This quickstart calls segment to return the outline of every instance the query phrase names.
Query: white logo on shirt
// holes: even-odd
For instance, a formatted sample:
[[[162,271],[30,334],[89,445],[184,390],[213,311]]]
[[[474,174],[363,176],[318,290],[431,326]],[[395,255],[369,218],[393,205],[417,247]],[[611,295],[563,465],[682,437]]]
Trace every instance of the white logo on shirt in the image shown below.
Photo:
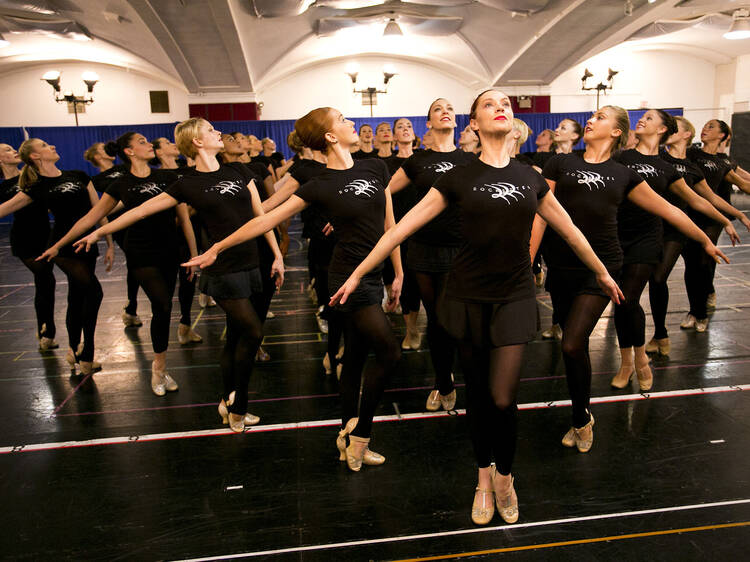
[[[579,184],[586,184],[590,191],[593,188],[599,189],[601,187],[605,187],[605,183],[599,173],[587,171],[577,170],[578,181]]]
[[[495,199],[502,198],[506,203],[510,204],[509,197],[516,201],[520,198],[525,198],[525,194],[520,190],[525,189],[529,189],[528,185],[519,187],[507,182],[497,182],[499,183],[485,184],[481,187],[474,187],[473,190],[482,192],[486,191],[490,193],[492,198]]]
[[[66,193],[72,193],[77,191],[81,187],[78,183],[73,182],[65,182],[56,186],[55,191]]]
[[[147,182],[149,183],[142,184],[140,187],[139,193],[143,194],[146,193],[157,195],[163,191],[160,186],[152,182]]]
[[[364,195],[370,198],[378,189],[376,185],[367,180],[362,179],[358,179],[346,185],[344,189],[339,191],[339,193],[346,193],[350,191],[354,191],[354,195],[358,196],[360,195]]]
[[[675,169],[681,174],[686,174],[687,170],[687,168],[682,164],[674,164]]]
[[[700,160],[704,167],[710,170],[718,170],[718,166],[714,161],[708,160]]]
[[[432,169],[437,173],[444,173],[454,168],[455,166],[453,163],[444,161],[427,166]]]
[[[117,178],[123,175],[122,172],[118,171],[115,171],[108,176],[110,179]]]
[[[219,192],[221,194],[228,194],[235,195],[241,191],[242,187],[238,182],[232,181],[220,181],[215,187]]]
[[[657,170],[650,164],[637,163],[631,166],[639,175],[648,177],[653,176],[658,176]]]

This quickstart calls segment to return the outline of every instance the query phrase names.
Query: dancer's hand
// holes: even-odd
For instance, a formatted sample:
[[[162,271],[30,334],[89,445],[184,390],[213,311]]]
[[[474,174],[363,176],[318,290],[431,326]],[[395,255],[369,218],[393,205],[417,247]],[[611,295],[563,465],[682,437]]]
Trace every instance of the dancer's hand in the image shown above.
[[[726,264],[730,263],[729,258],[717,247],[713,243],[709,241],[704,247],[704,251],[710,256],[711,256],[716,263],[721,263],[722,259]]]
[[[615,281],[608,273],[597,275],[597,282],[604,292],[609,296],[613,303],[620,304],[625,301],[624,295]]]
[[[80,253],[81,251],[88,252],[92,247],[96,245],[101,238],[97,233],[97,231],[95,231],[90,234],[74,243],[73,246],[76,253]]]
[[[742,218],[739,219],[741,223],[750,233],[750,219],[747,217],[743,215]]]
[[[395,311],[399,302],[400,295],[402,290],[403,280],[403,276],[396,276],[393,281],[390,287],[388,294],[388,299],[386,307],[387,311],[391,312]]]
[[[49,262],[58,255],[59,249],[53,246],[46,250],[38,257],[37,257],[35,261],[45,261]]]
[[[334,230],[333,226],[329,223],[326,224],[322,230],[322,232],[325,236],[329,236]]]
[[[283,285],[285,273],[285,268],[282,256],[278,256],[274,261],[272,265],[270,275],[273,279],[275,276],[275,281],[276,291],[280,290],[281,286]]]
[[[731,241],[733,246],[742,242],[730,221],[724,228],[725,231],[729,237]]]
[[[355,291],[360,282],[360,278],[352,274],[347,280],[330,299],[329,304],[332,307],[339,303],[344,304],[348,298],[348,296]]]
[[[105,271],[109,272],[112,268],[114,263],[115,253],[114,246],[109,244],[106,251],[104,257]]]
[[[216,260],[218,256],[218,252],[216,251],[215,246],[213,246],[202,254],[192,258],[188,261],[180,265],[187,267],[197,267],[201,269],[204,269],[212,265]]]
[[[199,268],[195,266],[189,266],[185,268],[187,273],[187,280],[190,282],[194,281],[193,280],[196,276]]]

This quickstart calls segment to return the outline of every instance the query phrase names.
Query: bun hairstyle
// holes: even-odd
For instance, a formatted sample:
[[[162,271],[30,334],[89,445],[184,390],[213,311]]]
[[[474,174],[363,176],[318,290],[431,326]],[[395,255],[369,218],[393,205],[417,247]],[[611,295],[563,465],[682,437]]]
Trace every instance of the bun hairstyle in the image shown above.
[[[661,109],[653,109],[659,116],[663,124],[667,130],[661,135],[659,140],[659,144],[665,144],[668,138],[672,135],[678,131],[677,123],[675,117],[669,114]]]
[[[583,135],[583,128],[580,123],[573,119],[567,118],[562,121],[567,121],[571,123],[573,127],[574,131],[577,136],[577,140],[573,143],[574,145],[582,139]],[[553,136],[554,138],[554,131]],[[608,106],[611,107],[613,106]]]
[[[133,131],[128,131],[119,137],[114,141],[107,142],[104,147],[105,152],[110,156],[116,156],[129,165],[131,162],[129,157],[125,154],[124,150],[130,147],[131,140],[137,133]]]
[[[37,138],[30,138],[22,143],[18,149],[19,157],[24,164],[19,177],[19,189],[24,191],[38,180],[39,177],[36,165],[29,155],[35,152],[34,144],[41,141]]]
[[[197,155],[197,150],[192,141],[199,136],[200,131],[200,127],[208,123],[205,119],[198,117],[184,120],[175,127],[174,138],[181,154],[194,160]]]
[[[105,144],[101,142],[97,142],[92,145],[85,151],[83,155],[85,160],[91,163],[92,165],[97,166],[96,156],[98,155],[99,147]]]
[[[304,146],[296,131],[293,131],[288,134],[287,139],[287,144],[291,150],[297,154],[301,154],[303,152]]]
[[[154,166],[158,166],[161,164],[161,160],[159,158],[156,154],[156,150],[161,149],[161,141],[165,137],[159,137],[152,140],[151,143],[155,154],[153,158],[149,161],[149,165]]]
[[[629,116],[626,110],[618,106],[606,105],[600,109],[609,109],[614,114],[615,122],[615,128],[620,129],[621,133],[619,137],[615,141],[611,149],[612,152],[623,149],[627,145],[630,126]]]
[[[691,144],[695,135],[695,129],[693,125],[689,120],[682,116],[675,116],[674,118],[676,123],[682,123],[684,130],[690,133],[690,137],[688,139],[688,145]]]
[[[325,135],[333,127],[333,121],[332,108],[328,107],[321,107],[311,111],[295,122],[295,130],[301,142],[312,150],[317,150],[323,152],[327,151],[328,145]]]
[[[527,124],[518,118],[513,118],[513,130],[520,132],[520,137],[516,141],[516,145],[519,147],[525,143],[528,139],[530,130]]]
[[[731,129],[727,123],[722,120],[715,119],[716,123],[717,122],[722,133],[721,143],[725,141],[732,135]]]

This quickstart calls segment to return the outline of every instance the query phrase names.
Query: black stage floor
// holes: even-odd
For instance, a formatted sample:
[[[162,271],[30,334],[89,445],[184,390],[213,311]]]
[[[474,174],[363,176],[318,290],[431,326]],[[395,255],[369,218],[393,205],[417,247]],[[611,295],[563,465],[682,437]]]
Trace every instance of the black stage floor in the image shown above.
[[[251,412],[261,416],[261,424],[238,436],[221,424],[215,408],[219,393],[218,357],[224,325],[220,309],[194,307],[194,322],[205,343],[180,348],[174,333],[168,355],[169,369],[181,389],[160,399],[149,390],[150,343],[148,327],[123,329],[120,314],[125,295],[122,255],[112,273],[99,272],[106,296],[99,315],[96,348],[105,369],[89,378],[70,376],[65,360],[65,278],[58,270],[57,313],[59,350],[40,354],[34,338],[33,289],[29,272],[9,252],[6,227],[0,239],[0,424],[1,556],[8,559],[136,560],[256,558],[286,560],[496,559],[502,554],[512,559],[611,560],[697,560],[742,557],[750,544],[750,233],[741,233],[747,245],[724,249],[734,263],[717,268],[718,305],[706,334],[681,331],[678,326],[687,309],[681,261],[672,276],[669,326],[673,349],[669,358],[654,359],[654,391],[640,395],[635,382],[629,390],[615,391],[608,385],[620,359],[609,309],[591,339],[595,428],[595,446],[586,456],[560,446],[570,420],[558,342],[538,340],[528,345],[520,394],[520,439],[514,471],[521,512],[519,523],[507,527],[496,514],[492,527],[474,527],[469,516],[477,476],[466,427],[462,384],[455,413],[427,414],[423,407],[433,379],[427,350],[405,352],[379,411],[372,447],[387,456],[387,464],[353,473],[338,461],[334,441],[338,423],[337,379],[323,374],[321,362],[325,344],[304,289],[307,282],[303,244],[295,237],[289,254],[287,282],[273,304],[264,345],[273,360],[257,366],[251,382]],[[549,297],[538,295],[543,327],[550,322]],[[148,319],[148,300],[141,294],[138,313]],[[396,332],[403,334],[402,319],[392,316]],[[750,209],[750,198],[737,197],[737,203]]]

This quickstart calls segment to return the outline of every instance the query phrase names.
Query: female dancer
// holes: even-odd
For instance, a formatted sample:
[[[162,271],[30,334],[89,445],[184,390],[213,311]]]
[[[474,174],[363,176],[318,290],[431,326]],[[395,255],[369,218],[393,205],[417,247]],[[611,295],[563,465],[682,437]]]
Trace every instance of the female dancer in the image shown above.
[[[105,143],[98,142],[90,146],[84,153],[84,158],[101,171],[90,179],[99,196],[105,192],[111,183],[126,173],[128,167],[123,164],[115,165],[116,155],[108,155],[104,149]],[[125,327],[142,327],[142,322],[137,313],[137,298],[139,287],[138,283],[133,274],[128,270],[126,275],[127,299],[121,317]],[[125,232],[121,231],[112,236],[113,240],[123,250]],[[120,210],[111,214],[108,220],[113,220],[119,216]]]
[[[558,125],[553,134],[555,149],[537,160],[539,166],[543,169],[546,164],[551,158],[557,154],[568,154],[573,152],[573,148],[580,140],[583,134],[583,127],[576,121],[572,119],[563,119]],[[552,326],[547,330],[543,331],[541,335],[543,339],[562,339],[562,331],[558,317],[553,304],[552,319]],[[542,246],[542,256],[543,258],[544,246]],[[549,288],[545,287],[549,291]]]
[[[373,134],[373,130],[371,126],[367,124],[362,124],[359,129],[359,149],[351,155],[355,159],[369,158],[377,156],[377,152],[373,146],[373,142],[374,138]]]
[[[719,145],[730,137],[732,131],[725,122],[715,119],[707,122],[701,133],[701,140],[703,144],[701,148],[689,147],[686,152],[687,158],[699,166],[709,187],[729,204],[731,197],[731,183],[736,185],[742,190],[750,194],[750,184],[734,171],[731,164],[717,154]],[[694,329],[699,332],[704,332],[708,325],[707,307],[715,307],[715,292],[712,287],[715,270],[715,264],[703,257],[699,247],[688,241],[684,249],[685,267],[685,281],[690,303],[690,310],[680,326],[683,329]],[[714,243],[717,242],[722,228],[720,224],[702,217],[695,217],[697,223]]]
[[[166,354],[168,346],[172,302],[178,270],[179,244],[175,220],[179,222],[192,256],[197,254],[195,240],[186,205],[180,205],[176,213],[170,209],[132,226],[128,229],[124,243],[127,265],[151,302],[152,316],[150,332],[154,354],[151,371],[151,389],[156,396],[164,396],[167,391],[177,391],[178,385],[166,371]],[[129,165],[129,169],[123,176],[112,182],[95,206],[74,224],[71,229],[40,256],[48,260],[54,258],[62,248],[77,240],[111,212],[121,202],[126,210],[132,209],[163,192],[177,179],[177,175],[168,170],[151,169],[148,164],[154,157],[153,147],[144,136],[135,132],[127,132],[105,147],[110,153],[115,152],[120,159]]]
[[[39,262],[35,259],[46,247],[50,233],[50,226],[47,208],[37,203],[32,203],[26,207],[15,212],[10,233],[11,254],[18,258],[33,274],[35,287],[34,304],[37,321],[37,335],[40,351],[46,351],[59,347],[54,339],[56,332],[54,317],[54,308],[56,280],[53,271],[53,264]],[[2,173],[0,184],[0,203],[8,201],[19,192],[18,184],[20,173],[18,166],[21,162],[17,151],[7,144],[0,142],[0,169]]]
[[[456,395],[452,373],[456,348],[455,344],[443,327],[438,324],[436,306],[438,297],[443,291],[454,259],[462,242],[457,208],[449,205],[445,210],[415,233],[409,240],[409,258],[408,267],[414,271],[422,301],[427,314],[427,338],[436,378],[434,387],[426,400],[426,408],[431,411],[440,409],[450,410],[455,407]],[[428,126],[434,138],[431,149],[413,154],[393,175],[389,183],[389,191],[394,194],[413,183],[418,198],[423,198],[442,174],[456,167],[464,166],[476,159],[476,155],[456,148],[454,143],[455,115],[452,103],[440,97],[430,105],[428,112]]]
[[[715,259],[727,259],[704,234],[680,211],[657,195],[635,171],[611,159],[611,153],[626,143],[629,124],[628,112],[616,106],[604,106],[588,120],[584,133],[586,149],[583,154],[563,154],[553,157],[546,165],[543,173],[559,201],[586,237],[611,274],[615,274],[622,268],[623,256],[617,234],[617,210],[625,197],[648,211],[665,219],[690,237],[700,241],[705,251]],[[563,330],[562,349],[568,387],[572,401],[572,426],[562,439],[563,445],[577,448],[579,452],[586,452],[592,447],[594,419],[589,410],[591,370],[588,348],[589,337],[610,299],[596,285],[589,273],[570,251],[562,238],[552,231],[545,238],[545,257],[548,267],[547,286]],[[535,254],[545,226],[536,219],[530,249]]]
[[[645,314],[639,303],[641,295],[656,266],[663,258],[662,220],[626,199],[618,209],[618,233],[624,256],[620,282],[626,301],[615,308],[615,323],[621,355],[621,367],[610,383],[614,388],[626,388],[634,372],[637,376],[641,390],[651,390],[653,378],[645,348]],[[730,222],[706,200],[698,195],[688,186],[675,168],[659,156],[659,147],[678,129],[674,118],[662,110],[646,110],[634,129],[639,141],[636,148],[625,150],[616,156],[615,160],[636,171],[658,195],[666,198],[671,193],[684,200],[693,209],[723,224],[733,242],[739,239]]]
[[[87,213],[99,201],[93,186],[86,173],[78,171],[60,171],[55,164],[60,158],[54,147],[39,139],[32,138],[23,142],[19,150],[19,155],[24,164],[19,180],[19,193],[0,206],[0,218],[28,206],[33,202],[51,211],[55,219],[51,239],[56,241],[61,238],[79,218]],[[82,374],[89,375],[102,367],[94,361],[94,341],[97,317],[103,294],[94,270],[99,248],[95,246],[80,254],[75,253],[70,245],[61,248],[54,262],[65,272],[68,282],[66,325],[68,331],[69,349],[66,358],[73,372],[78,364]],[[111,237],[107,237],[106,269],[111,269],[114,253]],[[77,354],[81,339],[83,333],[83,347]],[[101,221],[106,224],[106,217]]]
[[[192,118],[178,124],[175,130],[175,139],[182,155],[196,160],[196,172],[184,176],[171,185],[166,192],[160,193],[125,213],[115,221],[99,229],[75,244],[81,248],[88,248],[106,234],[131,225],[184,202],[197,210],[211,240],[221,239],[252,217],[253,213],[262,214],[258,194],[245,167],[235,164],[219,165],[216,156],[222,149],[221,133],[201,118]],[[258,423],[259,417],[247,414],[248,384],[256,351],[262,340],[262,327],[252,299],[262,292],[262,282],[258,269],[258,246],[253,242],[237,247],[222,256],[211,270],[205,272],[207,291],[225,312],[227,317],[226,343],[220,361],[224,385],[223,395],[218,409],[224,423],[228,423],[234,432],[243,432],[245,426]],[[283,277],[283,262],[273,233],[266,233],[266,239],[275,250],[276,260],[272,271]]]
[[[441,322],[458,342],[460,359],[466,380],[471,436],[478,466],[478,483],[472,508],[472,520],[477,524],[488,524],[493,516],[496,507],[507,524],[518,520],[518,502],[511,473],[517,438],[517,397],[524,347],[536,334],[536,307],[534,283],[530,271],[529,239],[534,216],[538,212],[562,235],[578,257],[592,270],[591,276],[616,303],[620,296],[616,283],[538,173],[510,158],[513,114],[509,97],[500,92],[488,90],[478,96],[471,107],[470,123],[481,139],[483,150],[478,160],[443,174],[420,202],[394,227],[388,230],[372,251],[330,300],[345,304],[365,276],[407,237],[451,205],[459,208],[463,243],[448,277],[445,296],[439,305]]]
[[[459,136],[459,146],[464,152],[478,153],[480,149],[479,146],[479,138],[468,124],[461,132]]]
[[[386,159],[391,157],[393,153],[392,148],[393,133],[389,123],[384,122],[377,125],[376,130],[376,136],[375,138],[378,144],[378,149],[377,158]]]
[[[186,268],[178,268],[178,276],[179,280],[178,299],[180,306],[180,319],[177,332],[178,342],[182,345],[202,342],[202,337],[192,329],[192,304],[194,298],[197,278]],[[175,180],[190,171],[182,167],[177,159],[180,155],[178,146],[165,137],[160,137],[151,142],[155,156],[151,161],[150,165],[157,165],[160,170],[173,170],[175,174]],[[179,263],[188,260],[192,255],[185,236],[179,235],[178,240]],[[192,226],[196,247],[200,234],[200,222],[193,208],[186,207]],[[123,232],[119,231],[115,236]]]
[[[646,352],[669,356],[671,346],[666,325],[666,317],[669,299],[667,280],[686,243],[686,237],[667,223],[663,223],[664,234],[663,255],[661,262],[656,267],[649,281],[649,296],[654,328],[654,336],[646,346]],[[666,141],[666,149],[659,153],[661,158],[673,165],[682,176],[686,184],[720,211],[739,220],[750,231],[750,219],[713,192],[705,181],[703,173],[698,166],[686,158],[687,147],[691,144],[695,133],[693,125],[682,116],[674,117],[678,128]],[[689,210],[687,215],[698,221],[705,220],[704,215],[698,215]],[[677,206],[682,200],[673,196],[668,192],[668,201]],[[693,296],[691,300],[697,300]]]
[[[251,240],[314,203],[321,206],[331,219],[332,224],[339,237],[329,269],[329,288],[338,287],[374,245],[386,228],[394,224],[390,196],[387,190],[387,170],[385,164],[375,159],[353,160],[348,147],[358,139],[353,123],[332,107],[316,108],[295,122],[295,128],[302,142],[314,150],[324,151],[327,157],[327,171],[304,185],[284,203],[263,217],[257,217],[186,265],[209,266],[236,245]],[[381,307],[383,288],[379,270],[363,279],[362,286],[341,310],[347,325],[346,352],[340,386],[342,409],[342,428],[336,441],[341,457],[352,471],[360,471],[362,464],[383,464],[384,457],[368,450],[374,413],[382,395],[386,380],[399,358],[400,352],[389,323]],[[400,291],[402,274],[398,249],[392,255],[396,276],[392,286],[391,305],[395,306]],[[375,366],[362,377],[364,364],[370,348],[375,350]],[[351,444],[345,446],[347,435]]]
[[[406,329],[406,333],[401,345],[402,349],[418,350],[421,346],[421,334],[417,326],[418,315],[420,307],[419,289],[414,272],[408,265],[408,241],[403,241],[400,246],[400,250],[404,275],[400,299],[401,307]],[[386,161],[391,176],[414,154],[413,149],[414,134],[412,122],[405,118],[395,120],[393,128],[397,142],[398,152]],[[393,208],[395,221],[399,221],[416,203],[417,199],[416,191],[413,185],[409,185],[392,195]],[[388,278],[384,277],[387,286],[395,275],[394,271]]]

